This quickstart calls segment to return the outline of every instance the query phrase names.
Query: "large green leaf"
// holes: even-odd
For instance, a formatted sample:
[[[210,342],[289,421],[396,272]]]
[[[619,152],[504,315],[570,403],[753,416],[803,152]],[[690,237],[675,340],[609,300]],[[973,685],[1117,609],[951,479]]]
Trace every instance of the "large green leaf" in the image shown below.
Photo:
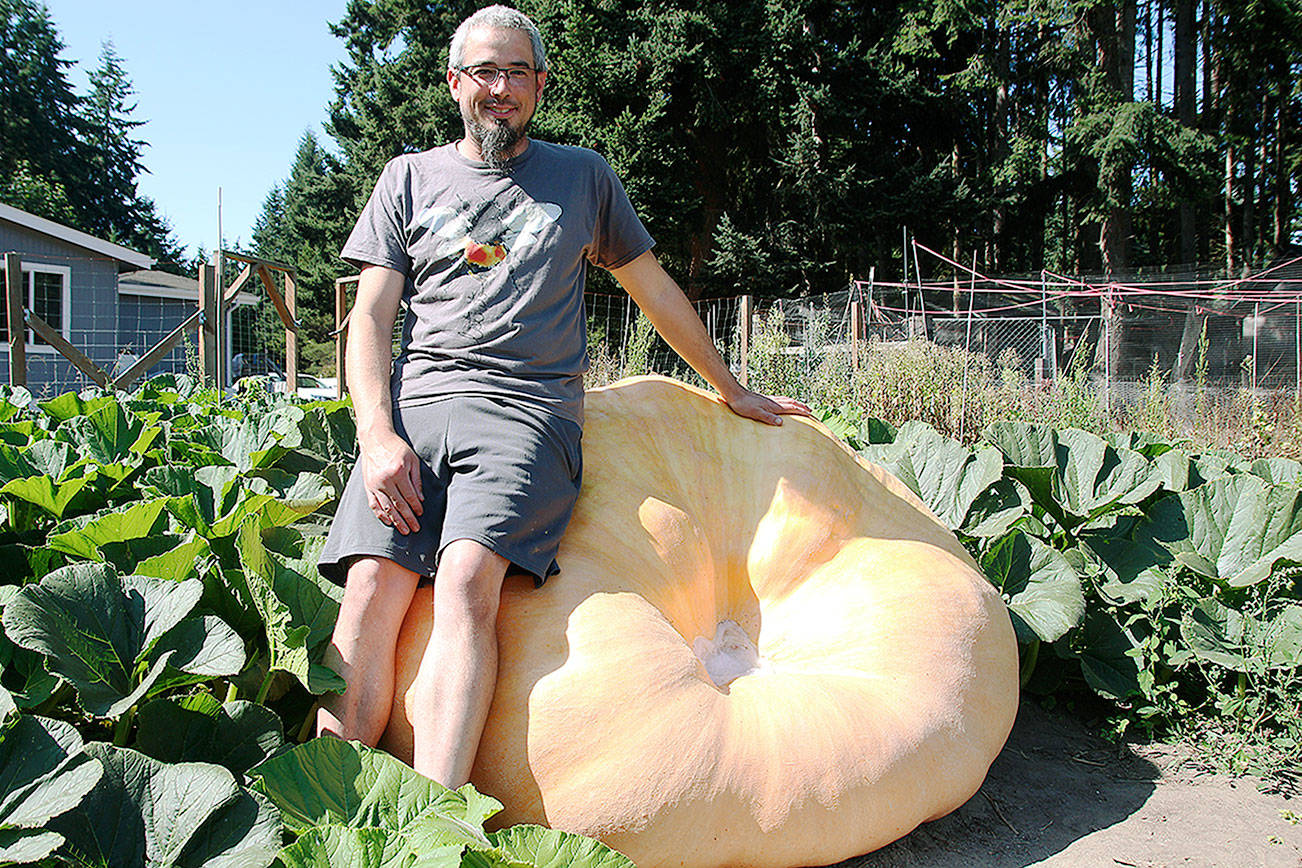
[[[165,527],[164,509],[167,500],[160,498],[130,504],[124,508],[105,511],[83,522],[78,520],[74,526],[51,535],[46,543],[50,548],[90,560],[101,560],[105,557],[101,549],[104,545],[149,537]]]
[[[1194,489],[1161,499],[1149,510],[1147,523],[1140,529],[1147,537],[1169,549],[1178,561],[1197,573],[1239,587],[1255,584],[1268,576],[1277,561],[1302,561],[1302,491],[1288,486],[1272,485],[1254,475],[1239,474],[1218,478]]]
[[[1275,614],[1266,625],[1265,636],[1268,663],[1272,668],[1285,669],[1295,669],[1302,665],[1302,603],[1291,603]]]
[[[315,565],[323,540],[312,539],[304,556],[297,559],[287,558],[266,548],[257,518],[250,518],[242,525],[238,539],[238,549],[243,571],[240,577],[251,600],[261,615],[270,653],[270,669],[290,672],[313,694],[343,689],[344,683],[339,676],[318,662],[322,648],[331,636],[338,612],[341,591],[318,575]]]
[[[224,535],[212,533],[212,525],[231,511],[237,498],[240,471],[235,466],[218,464],[195,467],[155,467],[146,472],[142,481],[142,488],[151,494],[167,496],[168,509],[187,525],[210,538]]]
[[[168,668],[150,690],[150,695],[179,686],[206,682],[212,678],[236,675],[242,670],[246,659],[244,642],[236,631],[214,614],[189,617],[167,633],[153,650],[153,654],[167,657]]]
[[[208,640],[192,641],[186,631],[172,633],[192,612],[202,593],[202,583],[195,579],[180,583],[138,576],[120,577],[110,566],[89,563],[72,565],[49,574],[37,585],[25,586],[4,608],[3,623],[6,635],[16,644],[47,656],[49,668],[75,685],[83,708],[96,716],[116,717],[146,695],[163,676],[169,660],[208,672],[221,668],[213,660],[230,660],[229,637],[218,634],[222,648],[212,649]]]
[[[1137,646],[1133,639],[1108,611],[1095,609],[1087,615],[1075,642],[1085,680],[1101,696],[1116,700],[1120,700],[1140,693],[1139,664],[1135,656]]]
[[[0,690],[0,704],[8,707],[0,718],[0,827],[6,834],[0,841],[0,863],[36,861],[47,856],[64,841],[60,834],[44,831],[47,824],[55,817],[76,807],[99,779],[103,770],[99,763],[84,753],[80,735],[68,723],[18,714],[8,694]]]
[[[867,447],[860,453],[867,459],[883,465],[921,497],[933,512],[951,529],[962,527],[973,502],[1003,475],[1003,463],[999,451],[992,446],[972,451],[957,441],[945,437],[923,422],[911,421],[900,428],[893,444]]]
[[[136,749],[158,760],[171,763],[195,761],[219,764],[241,775],[282,749],[285,743],[280,718],[269,708],[255,703],[237,700],[223,704],[208,694],[199,694],[190,698],[155,700],[142,706],[137,717]]]
[[[1000,421],[990,424],[983,436],[1003,453],[1007,462],[1011,466],[1029,468],[1035,467],[1052,468],[1059,464],[1058,443],[1054,429],[1047,426],[1011,421]]]
[[[1146,458],[1153,459],[1169,452],[1175,448],[1175,444],[1155,433],[1144,431],[1128,431],[1124,432],[1110,432],[1104,436],[1108,443],[1118,449],[1126,449],[1143,454]]]
[[[1251,464],[1251,473],[1273,484],[1295,487],[1302,487],[1302,463],[1292,459],[1280,457],[1258,459]]]
[[[14,479],[37,476],[46,476],[59,480],[68,468],[76,461],[75,453],[69,445],[49,439],[41,439],[26,447],[17,447],[0,442],[0,480],[7,482]]]
[[[1030,513],[1032,501],[1024,486],[1015,480],[1006,477],[999,480],[978,496],[969,508],[965,525],[961,529],[964,534],[976,538],[989,539],[1001,537]]]
[[[253,788],[267,795],[281,811],[287,827],[303,833],[315,826],[333,824],[355,827],[372,827],[400,831],[409,831],[429,815],[435,814],[487,845],[482,829],[484,821],[501,810],[500,802],[478,793],[470,785],[452,791],[421,775],[392,756],[359,743],[326,737],[313,739],[254,767],[250,772]]]
[[[24,477],[11,480],[0,487],[0,493],[8,494],[37,506],[58,519],[62,519],[72,503],[94,479],[90,475],[74,475],[59,482],[49,476]]]
[[[1053,430],[1047,426],[1018,422],[999,422],[990,425],[984,435],[1005,455],[1008,474],[1024,484],[1036,503],[1070,534],[1089,521],[1121,507],[1140,503],[1154,493],[1162,483],[1161,475],[1142,454],[1128,449],[1114,447],[1098,436],[1076,429]]]
[[[1251,616],[1230,608],[1215,600],[1208,599],[1201,601],[1185,613],[1180,624],[1181,635],[1186,645],[1196,657],[1230,670],[1240,672],[1262,672],[1264,660],[1255,646],[1257,637],[1262,633],[1261,625]]]
[[[1199,658],[1233,671],[1259,674],[1268,669],[1295,669],[1302,664],[1302,604],[1289,604],[1265,620],[1229,607],[1213,599],[1200,600],[1181,620],[1181,634],[1192,653]]]
[[[1001,592],[1013,615],[1013,623],[1021,642],[1036,640],[1055,641],[1080,622],[1085,610],[1084,596],[1078,575],[1063,555],[1036,539],[1020,531],[1014,531],[993,545],[981,558],[981,565],[987,577]]]
[[[474,868],[564,868],[632,868],[632,863],[597,841],[531,825],[487,835],[482,824],[502,807],[468,785],[456,791],[445,789],[389,755],[357,743],[321,737],[264,762],[251,771],[255,789],[268,795],[283,813],[286,824],[303,835],[279,856],[284,864],[304,868],[359,866],[430,868],[465,865]]]
[[[207,763],[161,763],[136,751],[93,742],[85,750],[103,764],[105,773],[78,809],[53,820],[50,827],[64,836],[67,842],[59,852],[79,864],[195,868],[210,866],[261,868],[271,864],[280,845],[281,825],[272,807],[241,788],[227,769]]]
[[[566,868],[570,866],[585,866],[589,868],[637,868],[631,860],[596,840],[535,825],[519,825],[501,831],[490,833],[489,837],[496,849],[511,858],[539,868]]]
[[[214,555],[208,541],[192,532],[180,537],[163,552],[146,558],[131,566],[131,573],[176,581],[203,575],[214,563]]]
[[[22,710],[35,709],[49,699],[62,682],[61,677],[46,670],[42,654],[14,645],[4,632],[2,624],[3,609],[18,595],[20,588],[16,586],[0,586],[0,673],[3,677],[4,683],[0,690]]]
[[[1121,604],[1146,601],[1156,596],[1171,581],[1168,568],[1172,558],[1166,549],[1146,539],[1133,540],[1118,536],[1090,535],[1083,540],[1083,548],[1093,557],[1104,577],[1098,588],[1100,593],[1111,602]]]
[[[370,827],[360,828],[334,824],[312,827],[294,843],[280,852],[278,859],[286,868],[416,868],[417,855],[404,834],[398,831]],[[422,854],[423,858],[419,864],[428,868],[461,868],[464,845],[450,844]]]
[[[112,395],[100,395],[85,399],[80,393],[67,392],[39,403],[40,408],[56,422],[61,423],[74,418],[88,415],[103,407],[116,404],[116,398]]]
[[[215,415],[205,427],[193,432],[191,436],[194,442],[218,452],[223,458],[243,472],[271,466],[289,450],[299,445],[298,425],[304,414],[301,409],[288,405],[282,405],[266,413],[242,415],[239,419]]]
[[[70,444],[78,455],[102,463],[128,462],[137,463],[161,432],[159,428],[150,426],[115,400],[97,407],[89,413],[68,419],[55,432],[55,439]]]

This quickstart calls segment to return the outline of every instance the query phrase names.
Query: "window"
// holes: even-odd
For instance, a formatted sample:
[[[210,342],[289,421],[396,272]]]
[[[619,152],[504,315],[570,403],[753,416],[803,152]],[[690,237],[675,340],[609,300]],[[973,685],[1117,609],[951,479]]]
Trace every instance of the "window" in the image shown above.
[[[66,338],[70,336],[69,312],[70,308],[70,267],[23,262],[22,276],[26,291],[25,305],[27,309],[50,325],[54,329]],[[0,340],[7,341],[9,336],[7,306],[0,300]],[[32,330],[28,328],[26,344],[29,348],[45,350],[49,344]]]

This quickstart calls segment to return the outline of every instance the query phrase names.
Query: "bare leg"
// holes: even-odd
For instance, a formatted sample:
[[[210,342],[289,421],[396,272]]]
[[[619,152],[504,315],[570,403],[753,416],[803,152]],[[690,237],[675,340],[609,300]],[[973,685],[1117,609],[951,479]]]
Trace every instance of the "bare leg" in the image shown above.
[[[474,540],[460,539],[445,546],[434,583],[434,618],[431,636],[409,695],[420,712],[414,716],[414,767],[420,773],[454,789],[468,781],[493,696],[497,672],[496,616],[508,561]]]
[[[322,660],[345,679],[347,687],[343,694],[325,694],[317,718],[317,733],[359,740],[374,747],[385,730],[393,705],[395,648],[399,631],[420,576],[385,558],[365,557],[354,561],[348,571],[343,600],[331,643]]]

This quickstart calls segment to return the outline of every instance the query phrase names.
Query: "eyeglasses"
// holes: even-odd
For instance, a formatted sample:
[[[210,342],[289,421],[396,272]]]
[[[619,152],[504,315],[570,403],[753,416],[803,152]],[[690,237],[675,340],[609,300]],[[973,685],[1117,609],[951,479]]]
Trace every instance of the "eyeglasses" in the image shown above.
[[[467,67],[458,67],[457,70],[467,74],[483,87],[493,87],[501,77],[505,77],[509,86],[515,87],[524,85],[540,70],[530,67],[515,67],[503,68],[490,64],[483,64]]]

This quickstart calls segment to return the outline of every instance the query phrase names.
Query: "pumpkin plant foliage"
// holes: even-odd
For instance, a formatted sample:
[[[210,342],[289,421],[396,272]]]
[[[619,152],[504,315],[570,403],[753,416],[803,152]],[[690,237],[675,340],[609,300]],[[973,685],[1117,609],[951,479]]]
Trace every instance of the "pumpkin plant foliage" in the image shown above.
[[[327,868],[331,866],[424,866],[428,868],[525,868],[530,865],[539,868],[634,868],[631,861],[593,839],[536,826],[519,826],[500,832],[485,832],[484,823],[503,808],[501,804],[467,785],[454,792],[420,775],[390,755],[355,742],[317,738],[266,761],[251,770],[255,789],[269,797],[281,810],[287,826],[300,836],[278,856],[283,864],[303,868]]]

